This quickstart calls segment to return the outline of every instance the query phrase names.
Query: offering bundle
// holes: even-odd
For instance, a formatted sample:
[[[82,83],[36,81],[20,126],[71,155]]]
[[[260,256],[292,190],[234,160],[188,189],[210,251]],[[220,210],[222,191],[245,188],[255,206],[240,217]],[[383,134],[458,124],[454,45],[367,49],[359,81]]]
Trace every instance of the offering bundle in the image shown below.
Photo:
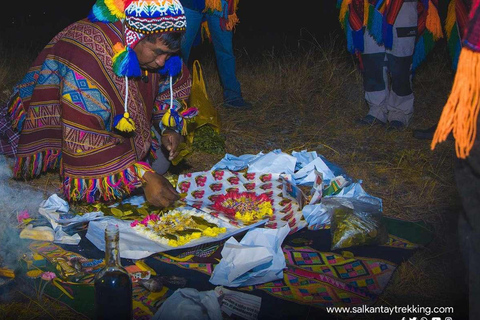
[[[209,216],[194,209],[173,209],[162,215],[154,214],[147,215],[144,219],[133,221],[130,225],[136,231],[152,240],[174,247],[180,246],[200,237],[215,237],[222,233],[226,233],[226,228],[220,226],[214,217]]]

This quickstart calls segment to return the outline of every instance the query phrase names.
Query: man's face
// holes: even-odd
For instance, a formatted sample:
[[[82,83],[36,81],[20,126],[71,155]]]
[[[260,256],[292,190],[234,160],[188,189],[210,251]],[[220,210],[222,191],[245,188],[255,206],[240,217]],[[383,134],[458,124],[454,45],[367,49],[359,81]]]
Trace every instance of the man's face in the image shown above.
[[[157,38],[155,44],[145,39],[143,39],[135,46],[134,50],[136,54],[141,68],[146,69],[153,70],[161,68],[164,66],[166,60],[171,56],[178,53],[181,50],[172,50],[167,47],[162,40]]]

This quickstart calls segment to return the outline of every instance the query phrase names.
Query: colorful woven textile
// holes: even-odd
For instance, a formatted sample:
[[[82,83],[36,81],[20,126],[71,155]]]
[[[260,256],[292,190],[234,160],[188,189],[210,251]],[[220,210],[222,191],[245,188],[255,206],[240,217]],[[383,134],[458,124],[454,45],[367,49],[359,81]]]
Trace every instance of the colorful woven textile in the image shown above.
[[[468,10],[469,6],[465,0],[451,0],[448,7],[447,16],[445,22],[445,30],[449,52],[452,60],[452,68],[456,71],[459,56],[462,46],[462,39],[467,25],[468,15]]]
[[[468,27],[464,35],[464,45],[471,50],[476,52],[480,52],[480,1],[476,0],[473,0],[472,3],[471,9],[468,16]]]
[[[0,154],[11,156],[15,156],[17,147],[20,134],[12,126],[12,122],[8,113],[8,108],[4,107],[6,103],[0,101]]]
[[[303,247],[284,246],[283,250],[287,261],[287,267],[284,271],[284,279],[245,288],[243,290],[253,290],[260,289],[278,298],[287,300],[297,303],[312,305],[317,307],[357,305],[368,305],[373,304],[388,282],[393,272],[396,268],[396,264],[386,261],[377,259],[356,257],[352,258],[346,258],[339,254],[330,252],[320,252],[307,246]],[[155,257],[163,262],[177,265],[182,268],[191,269],[207,274],[211,274],[216,263],[196,262],[195,256],[191,256],[188,261],[178,261],[178,257],[174,257],[167,255],[160,255]]]
[[[387,228],[396,235],[390,234],[390,242],[383,246],[357,247],[347,251],[331,252],[327,249],[330,244],[330,234],[328,230],[311,231],[303,230],[289,236],[285,239],[283,247],[287,266],[283,279],[259,285],[240,288],[262,298],[262,308],[258,319],[278,317],[283,319],[313,318],[329,318],[324,309],[328,306],[350,306],[369,305],[375,302],[386,286],[397,266],[411,256],[419,246],[426,244],[431,240],[432,234],[427,225],[421,222],[410,222],[393,219],[386,219]],[[24,259],[25,274],[18,276],[37,288],[41,279],[28,278],[28,270],[52,271],[56,273],[58,282],[46,285],[45,294],[68,306],[87,318],[93,318],[93,275],[101,268],[104,254],[91,243],[83,239],[78,246],[64,247],[47,242],[33,241]],[[207,281],[221,257],[223,242],[215,242],[187,249],[170,251],[144,259],[143,263],[160,275],[184,278],[188,287],[202,291],[211,290],[215,287]],[[150,292],[138,284],[134,284],[133,291],[134,319],[146,320],[151,318],[163,301],[175,291],[175,287],[165,286],[160,292]],[[133,261],[122,259],[122,266],[129,266]]]
[[[321,308],[332,306],[350,306],[369,305],[374,304],[385,288],[393,273],[401,262],[413,253],[415,249],[431,240],[431,233],[427,226],[421,223],[408,222],[394,219],[386,219],[386,223],[389,230],[395,230],[399,235],[390,234],[388,243],[382,246],[360,247],[354,248],[350,251],[331,252],[317,249],[328,247],[330,241],[328,230],[311,231],[303,230],[288,236],[284,242],[283,251],[285,256],[287,267],[284,271],[284,279],[253,286],[240,288],[244,290],[260,290],[276,298],[290,301],[299,304]],[[194,270],[210,276],[221,257],[222,243],[207,244],[178,252],[172,252],[155,255],[154,258],[164,263],[175,265],[183,269]],[[417,241],[417,244],[400,236],[404,235]]]
[[[121,135],[113,129],[113,119],[116,115],[125,113],[123,108],[127,78],[118,76],[112,71],[113,44],[123,41],[123,26],[121,21],[113,23],[93,22],[82,20],[71,25],[57,35],[41,52],[23,79],[15,88],[7,113],[13,129],[21,133],[16,154],[15,177],[20,178],[33,178],[51,169],[60,169],[65,194],[70,200],[94,202],[98,199],[109,200],[120,198],[141,185],[141,177],[146,170],[152,170],[143,162],[151,152],[152,138],[152,119],[161,119],[170,100],[170,91],[159,92],[159,88],[169,88],[169,80],[156,73],[148,73],[148,83],[136,78],[130,80],[128,99],[129,112],[136,124],[135,134],[129,136]],[[183,70],[175,79],[173,86],[173,99],[184,99],[188,97],[191,83],[187,68],[183,65]]]
[[[194,2],[199,3],[204,3],[204,10],[206,13],[216,15],[220,17],[220,25],[223,30],[232,30],[239,21],[236,13],[238,6],[239,0],[194,0]],[[200,7],[198,4],[195,6]]]

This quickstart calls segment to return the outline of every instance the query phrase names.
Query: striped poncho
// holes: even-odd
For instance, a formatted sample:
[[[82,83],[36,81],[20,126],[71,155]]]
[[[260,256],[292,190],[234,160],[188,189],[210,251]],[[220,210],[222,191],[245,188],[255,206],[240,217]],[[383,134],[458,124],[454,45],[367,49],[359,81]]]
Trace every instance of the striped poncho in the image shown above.
[[[340,10],[339,20],[345,32],[347,40],[347,48],[352,53],[359,53],[363,52],[363,36],[365,29],[370,33],[379,45],[383,45],[388,49],[392,49],[393,37],[393,26],[403,4],[403,0],[337,0],[337,6]],[[417,39],[413,59],[413,70],[422,62],[433,47],[434,43],[443,36],[442,29],[438,12],[438,0],[418,0],[418,22]]]
[[[141,186],[143,173],[147,170],[152,170],[145,161],[157,144],[152,139],[152,124],[159,121],[170,103],[169,82],[156,73],[146,74],[148,81],[129,79],[128,110],[136,125],[135,132],[127,137],[112,129],[115,115],[124,113],[125,78],[116,76],[112,69],[113,45],[124,40],[122,23],[95,23],[85,19],[71,25],[54,37],[39,55],[23,79],[15,88],[8,106],[7,115],[16,132],[20,132],[18,141],[11,142],[16,159],[14,174],[16,178],[31,179],[51,169],[59,169],[65,195],[69,200],[93,202],[99,200],[109,201],[120,198]],[[182,72],[177,76],[173,85],[174,102],[187,98],[190,90],[191,81],[187,70],[184,66]]]

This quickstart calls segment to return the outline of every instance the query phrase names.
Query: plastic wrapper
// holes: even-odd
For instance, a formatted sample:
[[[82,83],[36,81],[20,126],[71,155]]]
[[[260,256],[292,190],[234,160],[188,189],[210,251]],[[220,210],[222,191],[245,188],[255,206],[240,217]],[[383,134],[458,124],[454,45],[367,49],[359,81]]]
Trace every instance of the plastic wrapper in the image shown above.
[[[222,315],[219,301],[219,297],[214,290],[206,291],[199,291],[193,288],[185,288],[181,289],[178,289],[167,299],[163,303],[152,319],[153,320],[167,319],[190,320],[222,320]]]
[[[358,210],[342,206],[334,211],[332,218],[331,225],[332,242],[331,249],[334,250],[356,246],[385,244],[388,239],[388,234],[386,228],[382,223],[382,216],[380,211],[374,211]]]

